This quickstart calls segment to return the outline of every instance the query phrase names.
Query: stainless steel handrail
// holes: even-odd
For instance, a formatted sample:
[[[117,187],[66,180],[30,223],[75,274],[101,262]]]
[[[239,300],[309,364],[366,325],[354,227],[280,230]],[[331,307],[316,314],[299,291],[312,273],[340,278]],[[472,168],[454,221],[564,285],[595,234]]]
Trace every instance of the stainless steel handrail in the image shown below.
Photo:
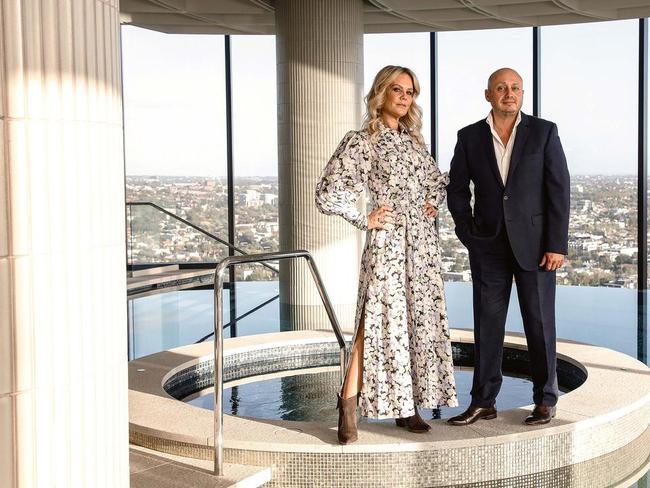
[[[340,348],[340,362],[341,380],[344,376],[346,343],[338,321],[313,258],[307,250],[298,250],[290,252],[279,252],[240,256],[229,256],[220,261],[215,269],[214,282],[214,386],[215,390],[214,399],[214,473],[219,476],[223,476],[223,345],[223,300],[222,293],[224,281],[224,273],[230,266],[239,264],[301,258],[306,259],[328,316]]]

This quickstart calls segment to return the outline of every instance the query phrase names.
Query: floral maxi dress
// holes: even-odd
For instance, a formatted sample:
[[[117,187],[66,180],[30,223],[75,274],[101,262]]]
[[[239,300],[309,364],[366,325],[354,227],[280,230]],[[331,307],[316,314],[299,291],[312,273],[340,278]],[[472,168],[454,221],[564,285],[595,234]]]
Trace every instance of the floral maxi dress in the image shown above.
[[[362,316],[364,321],[363,383],[359,399],[362,416],[378,418],[404,418],[414,414],[414,407],[458,406],[453,370],[452,354],[441,271],[441,257],[435,219],[425,216],[424,205],[427,200],[437,208],[445,199],[448,174],[441,174],[431,155],[404,129],[397,130],[381,127],[380,131],[370,136],[367,131],[350,131],[343,139],[325,168],[316,188],[316,205],[322,213],[341,216],[361,230],[367,230],[367,215],[357,209],[357,202],[366,188],[373,208],[386,203],[393,208],[394,224],[386,224],[384,229],[368,230],[360,268],[360,279],[355,324],[355,336]]]

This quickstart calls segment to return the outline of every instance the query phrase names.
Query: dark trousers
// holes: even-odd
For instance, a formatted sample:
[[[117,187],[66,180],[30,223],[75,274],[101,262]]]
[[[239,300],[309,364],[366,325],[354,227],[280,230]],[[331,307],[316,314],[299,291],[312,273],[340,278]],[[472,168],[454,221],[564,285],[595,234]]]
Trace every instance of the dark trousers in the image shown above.
[[[494,405],[502,383],[502,360],[506,318],[514,276],[529,354],[533,385],[533,399],[535,404],[553,406],[557,403],[558,391],[556,368],[555,291],[556,273],[539,270],[527,271],[520,268],[514,257],[506,235],[502,234],[497,240],[479,249],[470,249],[470,260],[473,282],[475,357],[473,381],[471,393],[473,406],[490,407]]]

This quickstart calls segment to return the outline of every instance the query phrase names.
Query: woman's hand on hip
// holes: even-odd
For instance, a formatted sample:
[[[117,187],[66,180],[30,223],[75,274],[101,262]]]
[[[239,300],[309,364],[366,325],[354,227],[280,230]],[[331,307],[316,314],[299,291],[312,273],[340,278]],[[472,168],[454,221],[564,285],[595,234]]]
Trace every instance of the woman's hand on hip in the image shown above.
[[[368,216],[368,230],[377,229],[384,229],[385,224],[394,224],[393,216],[392,207],[386,205],[382,205],[371,212]]]
[[[437,208],[433,206],[430,202],[426,202],[424,205],[424,211],[426,216],[430,218],[436,217],[438,213],[438,212]]]

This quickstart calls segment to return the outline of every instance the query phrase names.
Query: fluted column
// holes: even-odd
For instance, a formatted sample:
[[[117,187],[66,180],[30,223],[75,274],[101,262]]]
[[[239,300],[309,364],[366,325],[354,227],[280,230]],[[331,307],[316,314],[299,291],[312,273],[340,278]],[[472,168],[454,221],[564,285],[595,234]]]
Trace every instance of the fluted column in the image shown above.
[[[276,6],[278,101],[279,202],[280,246],[282,250],[305,249],[313,253],[342,326],[353,327],[362,234],[339,217],[327,217],[319,214],[314,204],[314,189],[324,166],[346,131],[359,128],[361,117],[363,81],[363,5],[361,0],[278,0]],[[280,303],[282,326],[286,329],[305,329],[330,328],[318,294],[305,264],[301,262],[282,262],[280,277]]]
[[[121,103],[118,0],[0,0],[0,487],[125,487],[129,485],[128,440],[124,179]]]

